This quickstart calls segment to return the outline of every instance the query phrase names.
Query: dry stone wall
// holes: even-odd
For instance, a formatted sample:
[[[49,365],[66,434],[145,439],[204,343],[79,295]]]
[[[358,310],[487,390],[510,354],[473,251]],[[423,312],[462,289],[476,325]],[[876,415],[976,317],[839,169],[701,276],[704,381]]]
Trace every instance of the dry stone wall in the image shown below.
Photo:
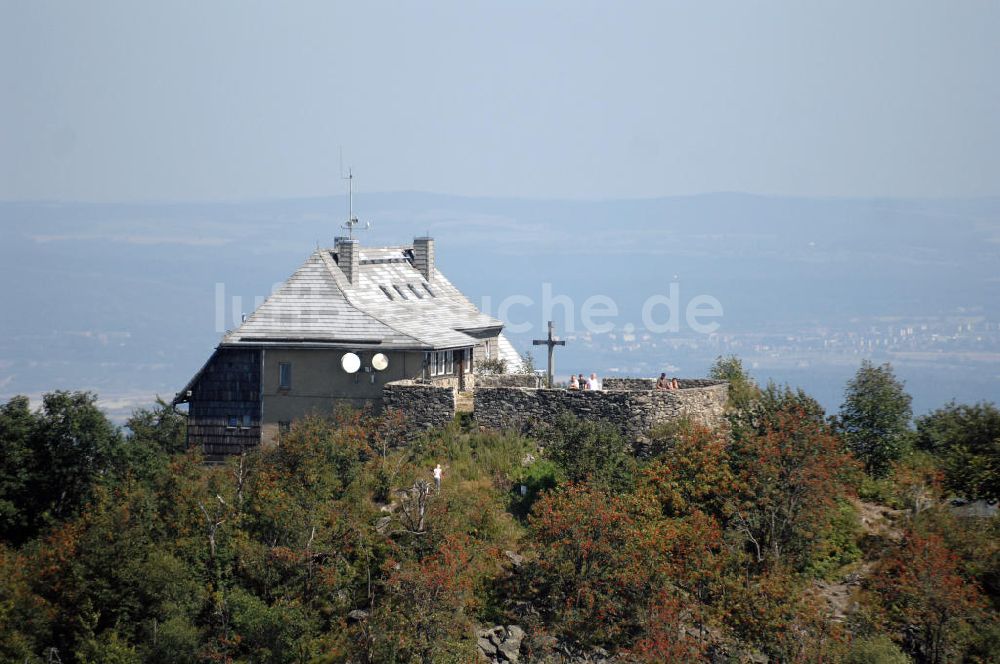
[[[500,430],[509,429],[524,431],[540,424],[551,423],[561,412],[568,412],[583,419],[604,420],[614,423],[624,435],[635,441],[643,440],[651,429],[658,424],[687,417],[710,426],[716,426],[722,422],[728,394],[728,384],[724,381],[697,380],[688,382],[687,388],[682,381],[682,389],[673,391],[661,391],[649,389],[607,389],[600,391],[575,391],[562,389],[496,388],[477,388],[475,395],[474,415],[480,427]]]
[[[603,388],[610,391],[624,390],[629,391],[654,390],[657,379],[645,378],[634,378],[626,377],[624,378],[604,378],[602,382]]]
[[[512,387],[537,388],[541,386],[541,378],[534,374],[499,374],[495,375],[476,375],[475,384],[477,388],[484,387],[488,388],[497,387]]]
[[[383,388],[382,409],[400,411],[406,419],[410,430],[416,432],[443,426],[452,421],[455,415],[456,391],[455,386],[419,382],[411,380],[388,382]]]

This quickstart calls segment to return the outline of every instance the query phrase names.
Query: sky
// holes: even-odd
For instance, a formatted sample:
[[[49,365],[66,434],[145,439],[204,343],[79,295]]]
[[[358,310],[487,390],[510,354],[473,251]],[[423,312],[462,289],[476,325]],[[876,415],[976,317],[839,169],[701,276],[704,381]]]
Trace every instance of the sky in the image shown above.
[[[682,195],[718,191],[821,197],[960,197],[1000,195],[1000,2],[989,1],[872,0],[723,2],[251,2],[61,2],[0,0],[0,200],[164,201],[260,199],[340,194],[340,151],[362,191],[426,191],[473,196],[596,199]]]

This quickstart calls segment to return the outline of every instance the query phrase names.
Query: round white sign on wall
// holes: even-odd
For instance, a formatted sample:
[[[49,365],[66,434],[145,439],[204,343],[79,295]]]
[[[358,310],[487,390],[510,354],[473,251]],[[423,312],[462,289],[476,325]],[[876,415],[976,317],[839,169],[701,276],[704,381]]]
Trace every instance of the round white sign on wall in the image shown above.
[[[380,371],[385,370],[388,366],[388,359],[386,355],[382,353],[378,353],[373,356],[372,361],[372,366],[375,370]]]
[[[341,360],[341,364],[344,371],[351,374],[355,373],[360,369],[361,363],[360,357],[354,353],[349,352],[344,354]]]

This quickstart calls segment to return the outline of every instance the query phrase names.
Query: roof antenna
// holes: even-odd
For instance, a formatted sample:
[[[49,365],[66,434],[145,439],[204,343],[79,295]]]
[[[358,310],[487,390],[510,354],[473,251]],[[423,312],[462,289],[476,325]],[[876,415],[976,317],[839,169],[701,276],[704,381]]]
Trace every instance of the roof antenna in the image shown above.
[[[348,217],[342,228],[348,231],[348,238],[353,240],[353,230],[360,223],[353,213],[353,173],[350,167],[348,169],[348,174],[345,178],[342,173],[342,166],[341,168],[341,178],[348,180]],[[362,228],[367,229],[371,227],[371,222],[366,222]]]

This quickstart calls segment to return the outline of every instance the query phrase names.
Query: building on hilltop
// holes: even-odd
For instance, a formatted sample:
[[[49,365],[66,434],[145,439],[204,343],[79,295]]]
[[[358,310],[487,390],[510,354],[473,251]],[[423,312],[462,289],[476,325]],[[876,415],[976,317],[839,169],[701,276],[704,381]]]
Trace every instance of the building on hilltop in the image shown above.
[[[174,404],[188,403],[188,445],[199,445],[208,457],[237,453],[248,447],[271,444],[292,421],[311,413],[327,414],[340,405],[380,407],[385,383],[409,379],[464,389],[476,364],[490,358],[505,359],[511,368],[520,365],[520,357],[502,334],[502,322],[479,311],[436,267],[434,239],[422,236],[406,246],[363,248],[356,239],[337,238],[333,249],[317,249],[302,266],[237,329],[226,334],[205,364],[174,399]]]

